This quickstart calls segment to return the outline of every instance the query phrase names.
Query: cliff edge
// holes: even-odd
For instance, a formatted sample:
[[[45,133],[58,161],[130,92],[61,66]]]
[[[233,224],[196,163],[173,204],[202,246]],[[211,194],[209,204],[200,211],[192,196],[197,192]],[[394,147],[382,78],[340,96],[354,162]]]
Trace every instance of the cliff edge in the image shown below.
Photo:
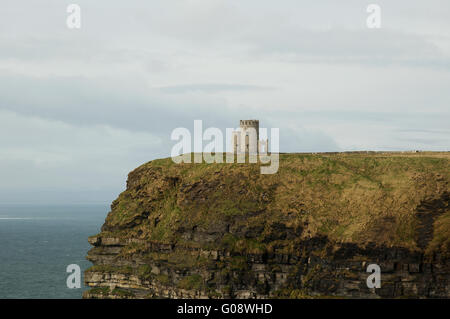
[[[85,282],[91,289],[84,293],[84,298],[296,298],[325,297],[392,298],[399,297],[450,298],[450,210],[449,206],[450,152],[424,152],[420,153],[381,153],[281,154],[278,174],[260,175],[259,164],[174,164],[170,158],[151,161],[129,173],[126,189],[112,204],[100,233],[89,238],[92,248],[86,256],[94,265],[85,272]],[[366,267],[374,262],[381,267],[381,288],[368,288]]]

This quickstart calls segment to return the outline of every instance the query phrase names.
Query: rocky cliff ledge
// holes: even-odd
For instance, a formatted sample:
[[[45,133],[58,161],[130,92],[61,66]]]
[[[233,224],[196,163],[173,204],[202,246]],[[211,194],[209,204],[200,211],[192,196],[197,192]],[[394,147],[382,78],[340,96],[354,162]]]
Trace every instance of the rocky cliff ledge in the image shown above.
[[[277,174],[261,176],[258,164],[175,164],[169,159],[153,160],[129,173],[126,189],[113,203],[100,233],[88,239],[93,246],[87,257],[94,265],[85,272],[85,282],[91,289],[85,292],[84,298],[280,298],[337,297],[390,298],[403,297],[450,298],[450,214],[449,203],[450,153],[384,154],[338,154],[280,154],[280,168]],[[374,262],[381,267],[381,289],[367,288],[367,266]]]

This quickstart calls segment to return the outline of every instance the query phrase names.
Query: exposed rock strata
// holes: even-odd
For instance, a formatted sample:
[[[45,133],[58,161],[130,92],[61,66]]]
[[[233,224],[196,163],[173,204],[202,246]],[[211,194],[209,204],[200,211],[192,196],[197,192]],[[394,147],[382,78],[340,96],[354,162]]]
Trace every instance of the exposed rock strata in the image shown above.
[[[85,272],[85,283],[92,288],[83,295],[88,298],[298,298],[314,297],[393,298],[399,297],[450,298],[450,252],[447,228],[449,216],[448,157],[444,154],[444,160],[431,161],[417,157],[403,161],[403,157],[375,157],[361,155],[357,162],[351,158],[289,155],[282,161],[279,176],[263,177],[249,165],[228,166],[199,164],[201,168],[185,164],[177,166],[168,160],[150,162],[130,173],[126,191],[114,202],[100,234],[89,238],[92,248],[86,257],[95,265]],[[367,264],[380,264],[382,285],[380,289],[367,289]],[[366,211],[363,205],[372,206]]]

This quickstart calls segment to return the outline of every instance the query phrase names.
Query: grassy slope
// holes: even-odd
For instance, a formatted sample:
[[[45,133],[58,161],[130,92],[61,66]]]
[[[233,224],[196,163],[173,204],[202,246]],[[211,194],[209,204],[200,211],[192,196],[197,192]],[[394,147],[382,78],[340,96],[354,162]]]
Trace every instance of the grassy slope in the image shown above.
[[[112,205],[112,210],[106,219],[105,236],[107,230],[121,236],[148,239],[161,242],[195,245],[206,245],[180,236],[184,228],[210,232],[231,221],[239,229],[255,230],[254,235],[246,236],[226,235],[207,245],[225,247],[237,250],[257,251],[279,247],[289,250],[292,240],[278,237],[280,223],[291,229],[301,229],[297,240],[324,235],[337,242],[354,242],[360,244],[371,242],[417,249],[417,230],[419,221],[416,215],[416,208],[422,201],[436,199],[449,190],[450,153],[385,154],[281,154],[279,172],[272,175],[260,175],[258,164],[174,164],[170,158],[150,161],[129,174],[129,186]],[[448,210],[434,221],[434,234],[428,248],[450,252],[450,213]]]

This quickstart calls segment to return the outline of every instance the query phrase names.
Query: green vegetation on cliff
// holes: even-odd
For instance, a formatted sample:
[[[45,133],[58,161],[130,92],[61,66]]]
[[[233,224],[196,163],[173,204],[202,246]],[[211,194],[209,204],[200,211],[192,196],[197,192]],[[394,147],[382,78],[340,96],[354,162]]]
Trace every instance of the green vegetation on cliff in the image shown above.
[[[450,153],[372,153],[280,154],[280,167],[275,175],[261,175],[259,164],[175,164],[170,158],[151,161],[129,173],[126,190],[113,202],[100,234],[88,238],[93,247],[86,257],[95,264],[85,272],[86,283],[92,288],[85,296],[103,298],[207,298],[246,298],[251,297],[298,298],[343,296],[350,297],[373,296],[396,297],[407,296],[450,297],[448,289],[450,246]],[[384,273],[383,288],[375,292],[368,290],[365,280],[367,263],[379,263]]]
[[[151,161],[130,173],[127,188],[113,204],[103,229],[120,236],[147,239],[159,242],[192,245],[207,245],[211,248],[227,247],[233,250],[259,251],[282,247],[288,250],[293,240],[323,235],[336,242],[372,243],[401,246],[413,249],[417,248],[418,235],[421,227],[421,221],[417,214],[417,208],[422,202],[443,199],[449,192],[450,157],[448,153],[382,154],[337,153],[333,154],[281,154],[279,172],[272,175],[260,175],[258,164],[175,164],[170,158]],[[448,210],[433,219],[433,235],[429,238],[430,248],[449,250],[449,214]]]

